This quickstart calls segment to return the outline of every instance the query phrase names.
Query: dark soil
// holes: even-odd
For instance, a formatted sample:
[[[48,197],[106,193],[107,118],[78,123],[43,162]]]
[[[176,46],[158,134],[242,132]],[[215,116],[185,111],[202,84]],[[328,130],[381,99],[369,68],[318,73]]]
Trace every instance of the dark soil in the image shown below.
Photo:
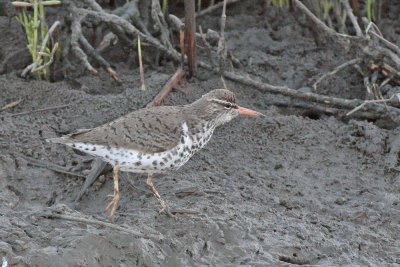
[[[53,83],[19,78],[15,71],[6,71],[0,78],[0,107],[19,99],[24,100],[14,108],[0,112],[0,257],[6,256],[11,266],[276,266],[303,265],[334,266],[400,266],[400,242],[399,129],[383,129],[371,122],[351,120],[346,122],[322,114],[314,121],[294,109],[280,109],[269,104],[273,101],[286,98],[261,93],[255,89],[227,81],[229,88],[236,93],[241,105],[263,112],[266,118],[238,118],[217,130],[209,144],[178,171],[156,176],[154,180],[157,188],[174,209],[194,210],[198,213],[178,215],[175,220],[158,213],[158,203],[146,186],[145,176],[123,173],[120,184],[122,199],[113,223],[153,237],[139,238],[124,232],[90,224],[40,217],[40,213],[51,210],[82,217],[107,221],[104,211],[113,187],[111,172],[101,176],[74,209],[71,204],[81,188],[85,178],[55,172],[38,164],[62,166],[65,170],[84,175],[89,172],[92,158],[63,146],[46,143],[45,139],[72,132],[78,129],[98,126],[144,106],[151,101],[175,70],[172,64],[157,68],[148,66],[145,71],[147,90],[141,92],[138,69],[126,60],[117,64],[122,85],[114,84],[102,70],[99,76],[84,75],[74,80]],[[228,6],[226,36],[229,48],[241,64],[235,71],[247,72],[265,82],[305,90],[323,74],[353,57],[336,46],[316,46],[311,32],[299,14],[276,8],[262,8],[262,1],[245,1]],[[210,90],[223,87],[219,77],[200,69],[198,77],[181,83],[164,101],[165,105],[187,104]],[[362,77],[350,67],[322,83],[319,92],[346,98],[363,98],[365,93]],[[12,50],[24,46],[18,41],[20,29],[15,19],[0,17],[1,36],[0,45],[2,59]],[[399,44],[399,16],[389,17],[385,20],[387,38]],[[218,30],[219,11],[198,20],[203,28]],[[11,114],[65,104],[69,107],[15,116]],[[204,52],[200,51],[202,60],[207,60]],[[22,67],[16,64],[7,70]]]

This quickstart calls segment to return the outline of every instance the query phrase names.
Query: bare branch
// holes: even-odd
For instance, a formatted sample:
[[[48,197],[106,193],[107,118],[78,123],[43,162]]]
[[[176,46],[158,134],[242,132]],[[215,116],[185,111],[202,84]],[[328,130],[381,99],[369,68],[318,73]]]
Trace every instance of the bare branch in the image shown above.
[[[241,1],[239,0],[227,0],[226,3],[222,2],[220,2],[207,8],[202,10],[196,14],[196,17],[200,17],[205,15],[211,12],[220,8],[224,5],[232,4]]]
[[[344,0],[343,3],[348,16],[349,16],[350,20],[352,23],[354,27],[356,32],[356,36],[362,37],[363,36],[362,31],[358,23],[357,19],[353,13],[353,11],[349,3],[349,0]]]
[[[317,87],[322,81],[323,80],[330,76],[332,76],[336,74],[338,72],[349,66],[357,64],[361,62],[362,60],[358,58],[357,59],[353,59],[342,64],[338,66],[331,71],[327,73],[326,73],[317,80],[313,85],[314,90],[317,90]]]
[[[334,97],[327,96],[309,92],[303,92],[298,90],[292,89],[286,86],[276,86],[261,82],[252,77],[246,77],[232,72],[224,71],[223,76],[231,80],[247,85],[251,86],[264,93],[278,94],[294,98],[323,104],[327,106],[339,108],[349,109],[353,109],[358,106],[364,103],[364,101],[359,99],[346,99]],[[366,105],[362,107],[362,111],[366,111],[370,110],[375,112],[378,114],[385,115],[389,112],[395,114],[396,116],[400,116],[400,110],[394,107],[381,105],[378,103],[371,103],[370,105]],[[199,60],[199,66],[200,66],[206,69],[211,70],[217,74],[219,74],[219,70],[213,68],[209,65]]]
[[[115,15],[106,13],[83,9],[81,8],[77,8],[77,12],[82,15],[86,16],[87,15],[92,16],[108,24],[114,24],[120,26],[129,34],[136,36],[140,36],[143,41],[151,44],[158,49],[165,53],[169,56],[174,60],[178,62],[180,58],[179,54],[176,50],[170,49],[161,44],[158,40],[151,36],[149,36],[139,31],[139,30],[126,20],[119,17]]]
[[[228,0],[224,0],[223,3],[223,7],[221,17],[221,21],[220,36],[218,44],[217,53],[219,56],[219,65],[221,73],[223,71],[223,67],[226,57],[226,48],[225,35],[226,15],[226,1]]]
[[[152,102],[148,103],[146,107],[148,107],[159,106],[163,100],[171,91],[181,80],[185,73],[182,68],[178,68],[178,69],[174,74],[168,81],[163,88],[157,95]]]

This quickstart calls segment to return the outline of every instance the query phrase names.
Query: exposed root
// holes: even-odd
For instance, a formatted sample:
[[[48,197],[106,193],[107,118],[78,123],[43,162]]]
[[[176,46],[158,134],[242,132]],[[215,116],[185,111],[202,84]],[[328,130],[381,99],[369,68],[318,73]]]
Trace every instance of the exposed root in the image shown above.
[[[153,0],[149,11],[149,15],[152,20],[153,27],[157,28],[158,33],[160,40],[154,37],[146,27],[140,14],[138,5],[140,0],[131,1],[122,7],[111,12],[106,12],[95,0],[84,0],[84,3],[90,8],[83,8],[81,3],[73,0],[66,0],[64,3],[68,11],[69,15],[66,19],[69,23],[70,32],[65,39],[65,45],[63,48],[63,58],[64,70],[71,69],[71,64],[68,58],[70,49],[75,57],[79,59],[83,66],[93,74],[99,73],[92,61],[109,73],[110,77],[114,80],[119,81],[117,73],[108,61],[104,59],[100,52],[120,40],[126,45],[133,48],[135,45],[134,39],[140,36],[141,40],[153,46],[159,51],[165,54],[171,59],[177,62],[179,61],[179,54],[173,47],[170,41],[169,31],[161,10],[159,1]],[[98,29],[106,25],[111,32],[106,33],[98,39],[101,41],[97,49],[89,42],[82,29],[83,25],[91,25],[91,27],[96,28],[96,33],[101,35],[102,31]]]

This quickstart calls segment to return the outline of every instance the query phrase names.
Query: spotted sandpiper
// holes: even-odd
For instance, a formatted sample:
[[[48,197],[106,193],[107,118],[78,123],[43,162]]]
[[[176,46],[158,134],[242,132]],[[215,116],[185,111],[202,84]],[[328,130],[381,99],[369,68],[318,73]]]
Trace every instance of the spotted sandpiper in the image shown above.
[[[84,130],[58,138],[47,139],[49,142],[60,143],[94,156],[100,157],[113,166],[114,192],[112,199],[105,209],[111,218],[116,211],[120,198],[118,180],[119,171],[148,174],[147,184],[160,203],[163,211],[171,215],[167,204],[154,187],[152,179],[153,174],[178,169],[182,166],[199,150],[208,143],[216,127],[230,121],[238,115],[257,116],[263,115],[256,111],[238,106],[235,95],[230,91],[225,89],[216,89],[204,95],[199,99],[191,104],[180,106],[162,106],[140,109],[104,125],[91,129]]]

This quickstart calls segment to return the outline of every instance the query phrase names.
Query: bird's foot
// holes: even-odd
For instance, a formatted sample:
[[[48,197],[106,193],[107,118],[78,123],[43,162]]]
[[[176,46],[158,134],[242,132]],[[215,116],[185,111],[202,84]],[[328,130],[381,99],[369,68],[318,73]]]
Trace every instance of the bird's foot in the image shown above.
[[[113,216],[115,212],[118,207],[120,199],[120,196],[119,192],[114,192],[114,194],[113,195],[109,195],[109,197],[112,197],[112,200],[109,202],[104,211],[107,213],[108,212],[109,212],[108,216],[110,220]]]
[[[170,209],[168,205],[164,199],[160,198],[157,197],[158,201],[159,200],[161,207],[160,211],[159,209],[159,214],[165,213],[168,216],[172,218],[175,218],[175,214],[174,216],[170,211]]]

